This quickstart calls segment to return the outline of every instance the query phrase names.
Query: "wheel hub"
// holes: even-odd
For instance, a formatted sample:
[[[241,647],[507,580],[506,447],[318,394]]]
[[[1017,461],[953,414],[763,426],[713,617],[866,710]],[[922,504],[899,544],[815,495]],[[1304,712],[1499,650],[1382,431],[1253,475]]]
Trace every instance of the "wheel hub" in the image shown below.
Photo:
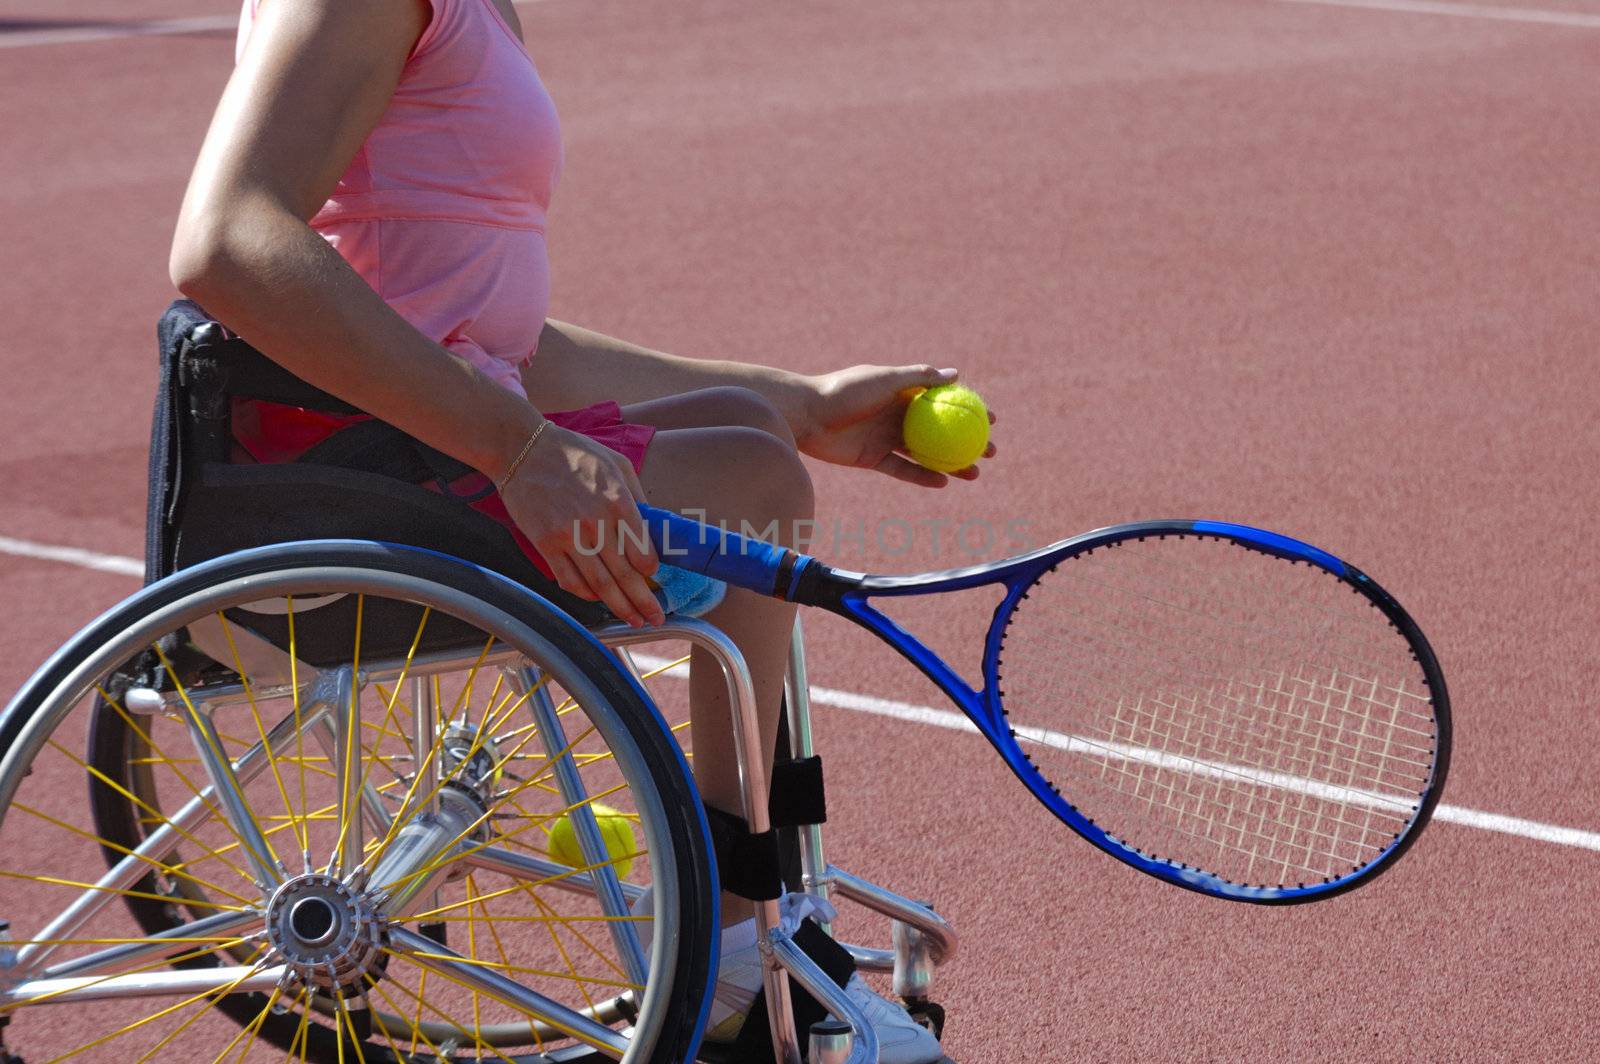
[[[269,903],[266,916],[267,939],[292,973],[304,984],[329,989],[362,985],[366,974],[381,974],[386,939],[384,919],[375,912],[366,896],[332,876],[314,873],[294,877],[281,885]]]
[[[493,794],[501,779],[503,756],[492,738],[474,728],[458,723],[447,726],[442,739],[442,771],[448,775],[453,773],[453,781],[474,794],[483,802],[492,803]]]

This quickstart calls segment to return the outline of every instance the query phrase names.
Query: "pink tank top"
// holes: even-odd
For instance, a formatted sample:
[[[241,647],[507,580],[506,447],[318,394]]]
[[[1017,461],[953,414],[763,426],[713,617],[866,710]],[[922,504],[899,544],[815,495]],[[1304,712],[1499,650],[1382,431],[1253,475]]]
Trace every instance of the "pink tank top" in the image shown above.
[[[545,237],[546,216],[563,162],[556,110],[527,52],[490,0],[432,0],[432,17],[405,66],[390,105],[311,224],[393,308],[426,335],[472,363],[506,388],[523,395],[518,369],[533,356],[548,309],[550,272]],[[237,54],[243,56],[259,0],[244,0]]]

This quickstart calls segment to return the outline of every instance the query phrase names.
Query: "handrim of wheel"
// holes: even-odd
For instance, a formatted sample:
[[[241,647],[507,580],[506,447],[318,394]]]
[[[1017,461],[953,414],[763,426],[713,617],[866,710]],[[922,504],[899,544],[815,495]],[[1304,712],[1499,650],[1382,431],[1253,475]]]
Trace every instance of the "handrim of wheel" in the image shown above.
[[[19,935],[21,950],[52,954],[26,977],[81,980],[61,1000],[132,983],[138,964],[118,976],[108,951],[142,951],[147,970],[196,972],[188,986],[200,985],[208,967],[241,977],[208,993],[150,998],[146,1016],[83,1048],[127,1035],[178,1002],[174,1022],[217,1008],[243,1023],[227,1056],[276,1040],[293,1060],[320,1059],[362,1030],[367,1059],[411,1059],[464,1047],[490,1059],[539,1060],[547,1042],[595,1041],[613,1024],[629,1023],[634,1048],[662,1038],[680,1043],[699,1006],[684,982],[708,977],[709,961],[683,962],[685,903],[657,904],[644,982],[628,977],[622,953],[607,979],[593,975],[608,938],[637,920],[602,897],[607,882],[624,903],[643,892],[603,867],[552,869],[539,827],[559,815],[580,816],[593,801],[619,802],[595,784],[577,803],[561,792],[555,767],[566,762],[587,781],[614,772],[642,841],[633,859],[656,881],[693,883],[676,862],[706,863],[704,852],[684,854],[686,831],[668,813],[659,786],[683,761],[639,738],[660,725],[622,719],[614,703],[637,693],[626,679],[589,673],[615,665],[581,631],[570,648],[571,624],[548,607],[518,610],[524,594],[450,560],[425,554],[428,577],[397,571],[392,552],[367,545],[341,553],[323,546],[268,566],[212,564],[214,582],[184,587],[181,576],[113,611],[58,654],[0,721],[0,839],[43,810],[24,801],[24,772],[45,754],[89,774],[98,820],[77,838],[84,852],[104,851],[100,872],[133,861],[137,876],[107,893],[88,872],[22,878],[44,894],[112,893],[132,910],[144,936],[50,941],[35,927]],[[338,594],[299,616],[302,646],[316,608],[394,603],[476,627],[488,637],[447,672],[418,627],[407,657],[364,657],[359,621],[352,638],[350,703],[305,704],[315,676],[253,684],[248,668],[196,668],[173,633],[212,616],[236,645],[250,636],[234,607],[277,597],[290,604],[313,593]],[[542,665],[565,735],[555,744],[522,720],[532,702],[505,680],[522,662],[489,660],[507,649]],[[131,712],[106,681],[115,670],[155,654],[161,712]],[[563,972],[528,961],[510,939],[538,927],[566,963],[567,1009],[536,1008],[536,986],[559,983]],[[121,767],[104,751],[79,758],[66,738],[99,694],[97,741],[120,743]],[[431,850],[374,886],[370,878],[427,821]],[[401,725],[430,683],[439,703],[430,742]],[[229,810],[215,779],[219,765],[242,774],[243,813]],[[232,913],[241,925],[179,946],[180,931]],[[182,809],[203,795],[223,807],[189,824]],[[435,778],[405,766],[406,740]],[[99,821],[117,805],[127,821],[114,831]],[[332,788],[346,805],[309,802]],[[199,737],[197,749],[177,750],[176,736]],[[340,722],[362,739],[339,746]],[[291,672],[305,668],[297,654],[286,656]],[[452,707],[452,685],[470,694]]]

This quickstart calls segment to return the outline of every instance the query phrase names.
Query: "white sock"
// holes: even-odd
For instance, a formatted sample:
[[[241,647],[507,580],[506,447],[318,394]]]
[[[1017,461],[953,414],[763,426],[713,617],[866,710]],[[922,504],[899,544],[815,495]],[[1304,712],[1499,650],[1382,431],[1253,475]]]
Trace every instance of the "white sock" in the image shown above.
[[[757,941],[757,929],[756,920],[752,917],[737,924],[724,927],[721,933],[721,953],[725,956],[730,953],[754,947]]]

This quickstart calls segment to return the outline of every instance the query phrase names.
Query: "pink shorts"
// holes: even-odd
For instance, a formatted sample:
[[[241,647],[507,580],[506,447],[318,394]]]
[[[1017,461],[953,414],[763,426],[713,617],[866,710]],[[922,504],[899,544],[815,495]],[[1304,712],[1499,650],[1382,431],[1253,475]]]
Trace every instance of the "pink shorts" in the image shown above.
[[[333,415],[265,401],[240,399],[234,402],[232,414],[233,432],[238,447],[237,460],[269,464],[293,462],[312,447],[348,426],[368,417],[364,415]],[[652,426],[623,422],[619,404],[607,400],[578,410],[548,413],[547,418],[557,426],[591,438],[627,458],[636,473],[640,471],[648,446],[657,429]],[[552,575],[548,565],[510,517],[498,493],[490,491],[467,505],[505,526],[534,565],[547,576]],[[453,494],[470,497],[492,486],[490,480],[475,471],[448,485]],[[434,482],[424,486],[440,491],[445,487]]]

